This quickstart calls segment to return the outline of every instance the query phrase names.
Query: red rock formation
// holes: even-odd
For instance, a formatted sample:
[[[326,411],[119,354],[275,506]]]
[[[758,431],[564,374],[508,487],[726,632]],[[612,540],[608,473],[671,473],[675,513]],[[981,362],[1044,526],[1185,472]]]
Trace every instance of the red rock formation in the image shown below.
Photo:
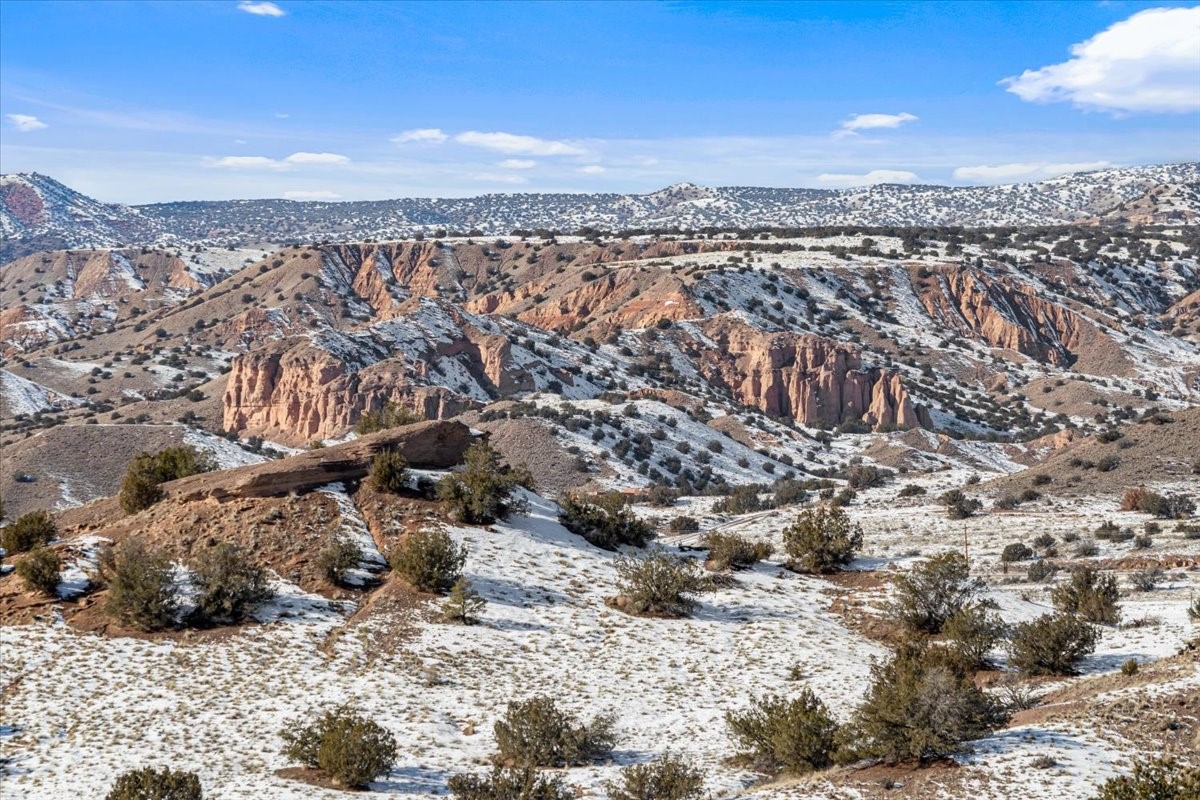
[[[1086,343],[1094,343],[1102,334],[1093,323],[1081,315],[1036,294],[1032,288],[1007,280],[997,280],[978,270],[955,265],[923,278],[913,275],[915,291],[928,314],[962,333],[979,337],[994,347],[1013,350],[1040,361],[1066,367],[1076,362]]]
[[[712,382],[725,386],[737,400],[769,414],[790,417],[806,425],[836,425],[857,419],[875,428],[932,427],[925,408],[914,405],[898,373],[875,369],[863,370],[859,354],[851,347],[811,335],[788,333],[766,333],[727,318],[718,318],[704,325],[704,333],[714,341],[716,348],[704,347],[696,353],[702,373]]]

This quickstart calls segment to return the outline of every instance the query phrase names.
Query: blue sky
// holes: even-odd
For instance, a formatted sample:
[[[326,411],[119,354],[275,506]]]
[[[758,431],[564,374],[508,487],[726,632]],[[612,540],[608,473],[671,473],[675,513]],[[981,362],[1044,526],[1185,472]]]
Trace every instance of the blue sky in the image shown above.
[[[7,2],[0,2],[0,169],[44,172],[102,200],[126,202],[253,197],[369,199],[523,191],[646,191],[687,179],[701,184],[839,187],[885,181],[965,184],[1037,179],[1073,169],[1200,159],[1200,5],[1168,2],[622,3],[376,3],[221,0],[186,2]]]

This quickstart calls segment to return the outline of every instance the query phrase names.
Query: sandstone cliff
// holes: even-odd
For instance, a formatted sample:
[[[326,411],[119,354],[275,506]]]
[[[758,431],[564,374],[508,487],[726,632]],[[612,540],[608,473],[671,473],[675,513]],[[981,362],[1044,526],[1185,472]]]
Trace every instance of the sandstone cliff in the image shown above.
[[[736,321],[720,317],[704,325],[704,332],[717,346],[700,349],[696,355],[702,372],[709,381],[722,385],[739,401],[773,415],[790,417],[806,425],[829,426],[859,420],[876,429],[894,428],[932,427],[927,410],[913,403],[898,373],[877,369],[863,369],[858,352],[848,346],[811,335],[763,332]]]

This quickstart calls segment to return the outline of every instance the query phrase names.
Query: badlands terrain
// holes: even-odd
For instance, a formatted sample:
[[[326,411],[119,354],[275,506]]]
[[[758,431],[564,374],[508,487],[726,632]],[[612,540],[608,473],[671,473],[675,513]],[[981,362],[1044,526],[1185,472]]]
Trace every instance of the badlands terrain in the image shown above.
[[[368,788],[389,795],[446,795],[453,775],[487,773],[498,745],[492,729],[510,701],[546,694],[581,720],[612,713],[615,746],[602,759],[553,773],[577,796],[606,797],[624,769],[672,753],[702,773],[704,793],[723,798],[1086,798],[1148,759],[1166,757],[1178,773],[1200,767],[1200,519],[1200,407],[1200,165],[1189,164],[1088,172],[1036,184],[975,188],[885,186],[846,192],[678,186],[648,195],[520,195],[365,203],[237,201],[128,208],[97,203],[40,174],[0,179],[4,263],[0,264],[0,488],[5,523],[49,511],[61,573],[46,593],[16,573],[29,554],[6,552],[0,577],[0,789],[27,798],[100,797],[125,770],[167,766],[197,773],[211,798],[346,797],[345,792],[282,755],[281,727],[348,701],[396,737],[397,758]],[[980,599],[1008,625],[969,676],[1006,714],[932,759],[855,758],[790,773],[741,760],[727,718],[769,694],[790,698],[809,688],[839,724],[856,720],[875,676],[904,638],[892,608],[900,578],[945,553],[963,553]],[[1009,634],[1062,607],[1060,590],[1084,566],[1116,580],[1116,609],[1068,674],[1031,675],[1014,660]],[[706,568],[688,613],[677,618],[630,613],[620,570],[648,551],[704,564],[715,533],[773,546],[744,570]],[[197,558],[227,542],[265,569],[273,593],[235,624],[194,624]],[[436,529],[467,549],[461,572],[485,603],[472,626],[441,621],[442,599],[390,565],[415,536]],[[112,561],[134,542],[164,554],[175,574],[175,617],[150,631],[110,615]],[[511,514],[471,525],[432,487],[458,473],[469,447],[484,440],[522,474]],[[864,535],[852,559],[824,575],[794,568],[784,534],[795,519],[834,503]],[[135,456],[191,447],[211,469],[163,483],[151,503],[131,510],[115,497]],[[654,538],[606,550],[583,536],[571,504],[601,497],[615,520],[614,491]],[[409,464],[402,485],[385,488],[366,477],[381,452],[399,452]],[[356,559],[332,580],[320,555],[338,543],[353,543]]]

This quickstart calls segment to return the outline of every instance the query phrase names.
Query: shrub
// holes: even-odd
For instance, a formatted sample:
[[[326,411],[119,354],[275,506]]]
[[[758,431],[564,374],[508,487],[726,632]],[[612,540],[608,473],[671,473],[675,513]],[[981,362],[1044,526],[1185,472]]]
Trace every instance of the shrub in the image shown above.
[[[452,776],[447,783],[451,793],[458,800],[573,800],[575,794],[564,786],[560,778],[544,776],[534,768],[508,769],[497,766],[485,777],[462,774]]]
[[[408,463],[398,451],[386,450],[376,455],[372,461],[368,477],[368,484],[376,491],[396,494],[402,492],[406,488],[408,475]]]
[[[1011,635],[1009,647],[1011,664],[1028,675],[1072,675],[1076,663],[1094,650],[1099,637],[1094,626],[1069,614],[1060,613],[1044,615],[1032,621],[1017,624]]]
[[[995,500],[993,506],[995,509],[1004,510],[1011,510],[1016,508],[1020,502],[1018,498],[1010,494],[1005,494]]]
[[[927,491],[924,487],[914,484],[906,484],[897,494],[897,498],[905,498],[925,495]]]
[[[105,608],[107,613],[126,625],[145,631],[160,630],[174,625],[178,606],[173,567],[168,557],[159,551],[147,548],[141,541],[135,539],[125,543],[118,553],[113,553],[109,568],[108,587],[109,592]]]
[[[1129,676],[1136,675],[1139,670],[1139,665],[1136,659],[1130,658],[1123,662],[1121,668],[1121,673],[1124,675]]]
[[[416,588],[422,591],[436,593],[445,593],[460,579],[462,567],[467,557],[466,547],[457,545],[448,533],[438,528],[420,528],[407,534],[399,546],[391,555],[391,567]]]
[[[856,464],[847,470],[845,476],[849,486],[856,489],[871,488],[881,486],[891,479],[893,472],[871,465]]]
[[[352,540],[343,537],[335,536],[317,555],[316,564],[327,581],[336,585],[341,585],[345,580],[348,571],[356,567],[362,559],[364,554],[360,546]]]
[[[146,509],[162,499],[161,483],[209,471],[216,467],[212,458],[191,446],[170,447],[153,454],[141,452],[132,459],[125,473],[118,496],[121,509],[130,514]]]
[[[113,784],[106,796],[106,800],[202,800],[202,788],[197,774],[181,770],[175,771],[168,768],[158,769],[148,767],[141,769],[128,771],[120,775]]]
[[[918,639],[903,641],[891,659],[871,666],[872,684],[849,729],[845,758],[874,757],[890,762],[917,759],[923,762],[946,757],[960,751],[962,742],[980,737],[1001,723],[1004,715],[998,703],[974,685],[971,675],[952,659]]]
[[[1094,568],[1083,566],[1072,569],[1069,580],[1052,591],[1052,599],[1056,608],[1061,611],[1076,614],[1089,622],[1108,624],[1116,624],[1120,614],[1117,604],[1119,593],[1115,576],[1101,573]]]
[[[1146,592],[1152,591],[1161,583],[1165,576],[1163,570],[1156,566],[1136,571],[1130,574],[1130,581],[1132,585],[1137,591]]]
[[[1200,795],[1200,769],[1187,767],[1168,759],[1159,759],[1149,762],[1136,763],[1130,775],[1112,777],[1104,783],[1093,800],[1192,800]]]
[[[518,486],[532,486],[532,479],[526,468],[514,469],[500,463],[499,454],[486,442],[476,442],[465,453],[465,469],[445,476],[438,484],[438,496],[446,503],[453,518],[460,522],[475,525],[489,525],[523,508],[523,503],[513,497]]]
[[[381,409],[364,412],[355,425],[355,432],[361,436],[380,431],[416,423],[424,420],[424,416],[392,402],[388,402]]]
[[[1047,533],[1043,533],[1033,539],[1032,543],[1034,547],[1040,550],[1047,550],[1053,547],[1056,543],[1056,539],[1051,535]]]
[[[755,484],[747,484],[733,487],[727,495],[716,502],[713,506],[714,513],[738,515],[762,510],[768,507],[768,504],[761,500],[759,495],[763,490],[762,486]]]
[[[1057,572],[1057,568],[1055,564],[1043,559],[1039,559],[1028,567],[1026,575],[1027,579],[1031,582],[1039,583],[1053,577]]]
[[[769,695],[753,701],[751,709],[741,712],[726,713],[726,722],[734,739],[742,749],[739,757],[763,772],[801,774],[824,768],[831,763],[838,726],[824,705],[810,689],[805,688],[797,698],[790,700]]]
[[[683,760],[668,753],[651,762],[633,765],[622,769],[620,779],[606,784],[606,792],[609,800],[699,800],[703,792],[704,774]]]
[[[24,581],[28,588],[51,597],[57,597],[57,589],[61,576],[61,559],[55,551],[44,547],[34,547],[15,567],[15,571]]]
[[[609,715],[598,716],[589,724],[582,724],[573,716],[559,709],[552,698],[539,696],[527,700],[508,703],[504,718],[495,723],[494,732],[499,752],[497,758],[502,765],[510,767],[562,767],[583,765],[607,756],[614,746],[613,717]]]
[[[614,550],[623,545],[643,547],[653,534],[651,526],[637,517],[630,509],[624,496],[619,492],[608,492],[585,500],[574,496],[568,496],[562,501],[559,522],[570,531],[581,536],[590,543],[603,549]]]
[[[768,542],[752,542],[744,537],[728,533],[712,532],[705,537],[704,546],[708,548],[707,566],[711,569],[723,571],[750,568],[760,561],[770,557],[774,549]]]
[[[674,556],[660,550],[654,550],[639,558],[619,557],[615,563],[618,576],[618,606],[623,599],[627,611],[634,614],[669,617],[680,617],[688,615],[694,607],[695,601],[689,596],[699,590],[701,583],[695,564],[692,560]]]
[[[846,512],[841,507],[821,506],[800,512],[793,524],[783,531],[784,546],[789,558],[789,566],[799,572],[811,574],[827,574],[837,571],[851,562],[862,546],[863,536],[861,528],[852,524]]]
[[[935,634],[940,633],[948,620],[965,608],[983,588],[983,581],[969,578],[969,570],[966,558],[955,550],[928,559],[915,566],[907,573],[896,578],[896,598],[891,607],[891,614],[909,630]]]
[[[325,712],[308,726],[294,722],[280,732],[285,744],[282,754],[311,768],[321,770],[338,784],[348,788],[363,788],[376,776],[389,770],[396,757],[396,742],[391,733],[350,707],[345,706]]]
[[[1164,495],[1146,490],[1143,486],[1125,491],[1121,503],[1121,509],[1128,511],[1140,511],[1161,519],[1179,519],[1191,516],[1196,510],[1195,503],[1188,496],[1181,494]]]
[[[50,514],[45,511],[35,511],[23,515],[0,531],[0,544],[9,554],[28,551],[51,542],[57,534],[56,526]]]
[[[1098,555],[1099,551],[1099,547],[1095,541],[1091,539],[1083,539],[1078,542],[1074,548],[1074,552],[1077,557],[1092,557]]]
[[[982,669],[989,666],[988,656],[992,649],[1005,635],[1007,627],[997,613],[984,603],[976,603],[965,607],[949,618],[943,627],[942,633],[949,642],[952,650],[962,659],[964,665],[969,669]]]
[[[1187,608],[1187,612],[1189,619],[1193,622],[1200,622],[1200,598],[1193,598]]]
[[[198,592],[196,613],[202,622],[221,624],[234,624],[244,619],[252,607],[275,596],[266,571],[252,561],[235,543],[220,543],[206,551],[192,566]]]
[[[1141,511],[1146,498],[1149,493],[1144,487],[1137,487],[1126,490],[1123,495],[1120,505],[1120,510],[1125,511]]]
[[[469,580],[460,577],[454,584],[447,599],[442,606],[442,617],[443,621],[468,625],[475,624],[478,620],[478,614],[485,607],[486,603],[482,598],[470,585]]]
[[[699,531],[699,522],[694,516],[688,515],[679,515],[672,518],[668,524],[668,529],[673,533],[686,533]]]
[[[1033,557],[1034,553],[1032,549],[1022,543],[1014,543],[1006,545],[1001,554],[1001,561],[1005,563],[1009,563],[1027,560]]]
[[[785,506],[802,503],[808,499],[808,491],[800,482],[793,479],[784,478],[777,481],[774,486],[773,504],[776,508]]]

